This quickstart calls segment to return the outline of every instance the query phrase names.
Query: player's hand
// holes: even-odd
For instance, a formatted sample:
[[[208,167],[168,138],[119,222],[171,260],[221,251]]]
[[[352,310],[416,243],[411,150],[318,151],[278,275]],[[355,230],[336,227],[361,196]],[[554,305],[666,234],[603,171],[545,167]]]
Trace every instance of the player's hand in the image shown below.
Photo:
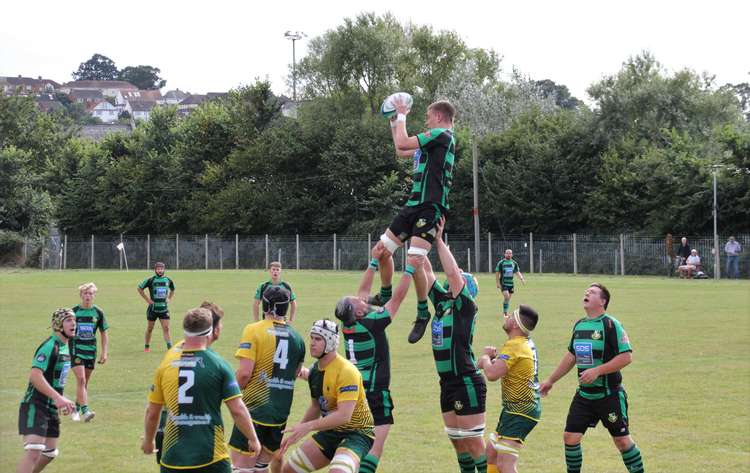
[[[597,368],[591,368],[582,372],[578,379],[582,383],[588,384],[591,383],[599,377],[599,372]]]
[[[148,298],[147,301],[148,305],[151,306],[155,303],[154,302],[151,298]]]
[[[98,359],[98,364],[105,364],[108,358],[108,354],[105,352],[103,352],[100,356],[99,361]]]
[[[492,346],[485,346],[483,350],[483,354],[488,356],[491,360],[496,358],[497,356],[497,351],[496,347]]]
[[[436,230],[435,241],[443,241],[442,238],[443,233],[445,224],[445,216],[442,216],[438,223],[436,225]]]
[[[308,380],[309,376],[309,369],[306,367],[302,366],[299,370],[297,377],[306,380]]]
[[[54,400],[56,408],[64,415],[69,415],[73,413],[76,408],[75,403],[63,396],[59,396],[58,398]]]
[[[541,396],[546,397],[553,386],[553,383],[552,383],[548,381],[545,381],[540,384],[540,394]]]
[[[306,423],[299,423],[286,429],[281,433],[285,434],[280,447],[283,455],[287,450],[287,449],[308,434],[310,430]]]
[[[394,99],[393,104],[394,105],[397,112],[397,114],[401,114],[408,115],[410,111],[403,99],[399,96]]]
[[[261,445],[256,435],[253,439],[248,439],[248,450],[250,455],[253,456],[258,456],[261,451]]]
[[[155,446],[155,442],[156,441],[152,440],[149,442],[144,439],[146,438],[142,436],[141,439],[142,443],[141,448],[144,454],[149,455],[155,453],[157,450]]]

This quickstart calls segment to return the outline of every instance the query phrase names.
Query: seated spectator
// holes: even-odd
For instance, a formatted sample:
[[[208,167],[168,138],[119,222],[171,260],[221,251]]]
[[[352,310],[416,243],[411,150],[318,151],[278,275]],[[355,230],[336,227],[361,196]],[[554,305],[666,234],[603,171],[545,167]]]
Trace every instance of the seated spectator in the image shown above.
[[[679,266],[680,277],[692,278],[693,273],[701,270],[701,262],[700,258],[696,249],[692,249],[690,254],[687,258],[684,264]]]

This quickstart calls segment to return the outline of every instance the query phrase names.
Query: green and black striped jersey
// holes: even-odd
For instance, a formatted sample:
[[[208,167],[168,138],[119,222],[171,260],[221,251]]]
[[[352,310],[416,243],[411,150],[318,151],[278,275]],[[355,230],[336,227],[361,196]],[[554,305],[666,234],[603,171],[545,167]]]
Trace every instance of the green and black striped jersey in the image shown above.
[[[36,350],[32,364],[32,369],[36,368],[42,371],[45,379],[55,391],[62,395],[71,366],[71,362],[68,344],[63,342],[55,333],[42,343]],[[52,413],[56,413],[57,411],[54,401],[36,389],[30,381],[22,402],[34,404],[47,407]]]
[[[512,288],[514,287],[514,274],[520,271],[519,265],[515,260],[511,259],[507,259],[503,258],[497,264],[495,270],[496,273],[500,273],[500,277],[501,285],[505,287]]]
[[[350,326],[344,326],[342,330],[345,342],[344,349],[346,358],[355,365],[362,375],[365,391],[388,389],[390,384],[390,357],[388,340],[385,331],[392,321],[390,314],[385,308],[380,307],[375,311],[371,312]]]
[[[420,148],[414,156],[414,168],[412,176],[413,184],[406,206],[415,206],[425,203],[435,203],[449,210],[448,196],[452,185],[455,154],[455,140],[452,129],[442,128],[434,128],[417,135]]]
[[[605,313],[598,317],[593,319],[586,317],[579,320],[575,325],[568,349],[575,357],[579,376],[585,370],[599,366],[610,361],[619,354],[632,351],[627,334],[619,321]],[[580,383],[578,391],[582,397],[589,399],[601,399],[621,388],[622,377],[619,371],[600,376],[591,383]]]
[[[168,312],[167,304],[169,292],[174,291],[175,287],[173,282],[169,277],[155,275],[146,279],[138,286],[140,289],[144,289],[148,288],[150,296],[153,302],[153,312],[160,313]]]
[[[79,358],[82,360],[91,360],[96,358],[97,348],[96,333],[97,329],[101,332],[108,330],[109,327],[106,321],[104,313],[99,307],[95,305],[89,308],[84,308],[77,304],[73,309],[76,316],[76,333],[75,338],[70,342],[71,349],[71,356]]]
[[[466,375],[479,373],[472,349],[473,337],[476,321],[477,307],[465,284],[455,299],[451,298],[451,293],[436,280],[429,292],[429,297],[435,308],[435,315],[432,321],[432,348],[437,370],[441,379],[461,378]]]

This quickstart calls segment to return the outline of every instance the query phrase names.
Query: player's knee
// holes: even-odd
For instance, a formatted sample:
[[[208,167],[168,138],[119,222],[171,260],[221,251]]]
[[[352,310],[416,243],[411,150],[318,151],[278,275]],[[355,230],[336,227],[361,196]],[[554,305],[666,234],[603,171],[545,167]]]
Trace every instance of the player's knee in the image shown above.
[[[48,461],[54,460],[59,454],[59,449],[55,448],[51,449],[44,449],[41,454],[48,459],[50,459]]]
[[[619,437],[613,437],[614,442],[619,451],[625,451],[631,448],[633,444],[633,442],[629,435]]]
[[[330,466],[330,472],[345,473],[357,473],[359,466],[357,462],[350,455],[343,453],[337,453],[331,461]]]
[[[394,253],[399,248],[400,244],[392,239],[385,233],[380,236],[379,244],[382,244],[389,255]],[[382,253],[385,255],[385,252]]]
[[[563,439],[565,444],[568,445],[575,445],[581,442],[582,434],[573,432],[564,432]]]
[[[46,445],[42,443],[24,443],[24,449],[27,453],[27,455],[31,455],[35,458],[42,454],[43,451],[47,449]]]
[[[425,257],[422,255],[412,254],[408,254],[407,260],[407,264],[412,266],[413,268],[418,269],[422,268],[424,264]]]

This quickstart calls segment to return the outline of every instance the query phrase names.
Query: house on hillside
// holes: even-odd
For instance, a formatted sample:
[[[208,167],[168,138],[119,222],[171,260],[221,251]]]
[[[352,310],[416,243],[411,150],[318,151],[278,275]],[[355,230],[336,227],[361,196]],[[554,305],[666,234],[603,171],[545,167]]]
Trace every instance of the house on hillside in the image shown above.
[[[160,90],[127,90],[121,92],[116,98],[116,104],[123,105],[127,102],[132,101],[153,102],[158,104],[162,97]]]
[[[181,101],[185,99],[189,94],[178,89],[166,92],[161,99],[157,100],[158,105],[177,105]]]
[[[146,101],[129,100],[125,106],[125,108],[130,114],[133,119],[137,121],[140,120],[149,120],[152,109],[156,106],[156,102]]]
[[[104,100],[104,96],[99,90],[79,89],[73,89],[67,94],[72,102],[81,103],[88,104],[86,103],[98,102]]]
[[[10,77],[0,76],[0,86],[4,94],[14,94],[27,95],[41,93],[50,93],[61,87],[59,83],[48,79],[44,79],[40,76],[36,79],[19,75],[15,77]]]
[[[63,110],[64,106],[57,100],[53,94],[49,93],[43,93],[35,96],[35,101],[38,108],[43,112],[50,113],[58,111]]]
[[[120,108],[113,105],[109,102],[105,100],[100,100],[96,102],[91,102],[87,104],[87,112],[92,116],[99,119],[105,123],[112,123],[117,121],[120,112]]]
[[[127,91],[138,91],[137,87],[130,83],[125,81],[108,81],[86,80],[67,82],[61,88],[62,92],[69,93],[72,89],[87,90],[99,90],[104,96],[116,98],[120,94]]]
[[[207,96],[199,94],[191,94],[178,103],[178,110],[181,115],[187,114],[198,107],[202,103],[207,100]]]

